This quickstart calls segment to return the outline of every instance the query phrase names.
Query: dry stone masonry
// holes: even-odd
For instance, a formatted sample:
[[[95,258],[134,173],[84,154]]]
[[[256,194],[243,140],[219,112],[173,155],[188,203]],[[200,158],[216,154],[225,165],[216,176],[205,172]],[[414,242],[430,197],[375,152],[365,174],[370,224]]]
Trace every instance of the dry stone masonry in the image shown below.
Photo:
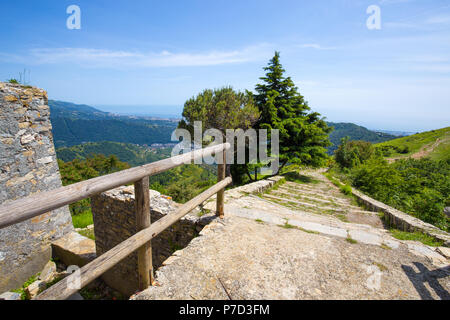
[[[53,141],[47,95],[45,91],[37,88],[0,82],[0,203],[22,198],[32,194],[57,188],[61,186],[61,181]],[[59,238],[73,229],[70,213],[67,206],[4,229],[0,229],[0,292],[15,289],[30,277],[40,271],[51,258],[50,242]]]
[[[432,225],[401,211],[391,207],[368,196],[357,190],[353,189],[352,194],[366,207],[370,210],[376,212],[381,212],[384,214],[386,222],[391,226],[404,231],[411,232],[420,231],[438,240],[443,242],[446,246],[450,246],[450,235],[447,233]]]
[[[101,255],[137,233],[134,186],[118,188],[93,197],[91,203],[94,220],[94,227],[97,256]],[[174,252],[187,246],[192,239],[196,237],[206,224],[215,217],[211,214],[201,216],[200,211],[196,210],[183,218],[152,240],[152,257],[154,270],[160,267]],[[101,277],[111,287],[128,296],[136,292],[138,284],[137,253],[133,253]],[[155,222],[164,216],[176,210],[178,205],[169,198],[155,191],[150,190],[151,222]]]

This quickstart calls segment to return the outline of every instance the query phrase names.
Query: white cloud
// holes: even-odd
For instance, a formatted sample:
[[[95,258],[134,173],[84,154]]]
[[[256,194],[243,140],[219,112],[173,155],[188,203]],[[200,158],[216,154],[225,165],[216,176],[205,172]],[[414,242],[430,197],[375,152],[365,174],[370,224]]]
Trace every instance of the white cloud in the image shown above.
[[[298,45],[298,47],[303,48],[310,48],[320,50],[334,50],[337,48],[335,47],[329,47],[321,46],[320,44],[314,43],[307,43],[309,44],[304,44]]]
[[[411,0],[381,0],[380,3],[380,4],[387,5],[393,4],[406,3],[413,1]]]
[[[426,19],[425,22],[427,24],[446,24],[450,23],[450,15],[435,15],[437,16],[433,16]]]
[[[391,28],[417,28],[418,26],[417,24],[401,22],[387,22],[383,24],[384,27]]]
[[[175,53],[167,51],[157,52],[149,52],[112,50],[85,48],[42,48],[30,50],[28,54],[22,56],[18,55],[4,54],[0,53],[0,59],[8,61],[28,63],[31,64],[62,64],[64,63],[77,64],[88,67],[112,67],[123,68],[136,67],[140,68],[163,67],[204,66],[208,66],[248,62],[268,59],[273,52],[272,48],[267,44],[262,44],[231,51],[214,51],[195,53]]]

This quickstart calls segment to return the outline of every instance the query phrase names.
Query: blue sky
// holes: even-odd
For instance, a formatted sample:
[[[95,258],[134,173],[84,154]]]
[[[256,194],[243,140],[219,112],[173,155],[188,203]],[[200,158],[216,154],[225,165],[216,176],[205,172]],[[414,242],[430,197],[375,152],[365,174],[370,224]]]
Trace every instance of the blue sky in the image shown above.
[[[357,123],[375,129],[422,131],[450,125],[450,2],[446,0],[332,0],[328,1],[272,0],[145,1],[107,0],[47,0],[33,1],[17,0],[0,2],[0,80],[15,78],[25,68],[30,70],[30,83],[48,90],[49,98],[93,105],[105,110],[126,113],[179,114],[185,101],[204,89],[230,85],[239,90],[252,89],[264,73],[262,69],[276,50],[280,51],[282,63],[312,107],[332,121]],[[66,27],[67,7],[74,4],[81,8],[81,30],[70,30]],[[371,4],[381,8],[381,30],[368,30],[366,22],[370,15],[366,11]]]

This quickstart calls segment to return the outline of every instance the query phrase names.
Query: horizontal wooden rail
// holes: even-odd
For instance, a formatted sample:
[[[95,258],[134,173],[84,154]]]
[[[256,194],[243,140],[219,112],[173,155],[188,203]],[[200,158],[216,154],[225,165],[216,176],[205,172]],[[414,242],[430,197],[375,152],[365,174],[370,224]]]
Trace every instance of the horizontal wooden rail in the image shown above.
[[[230,144],[226,143],[202,149],[196,150],[192,152],[180,155],[142,166],[129,169],[63,187],[49,191],[36,194],[25,198],[0,205],[0,229],[29,219],[83,199],[87,198],[105,191],[113,189],[168,170],[201,157],[215,154],[230,148]]]
[[[123,242],[88,264],[81,268],[80,273],[75,273],[67,277],[63,280],[48,289],[35,298],[38,300],[61,300],[66,299],[78,291],[78,289],[68,285],[70,283],[80,283],[81,288],[87,285],[94,280],[110,269],[129,255],[144,245],[153,238],[176,222],[203,202],[230,184],[233,180],[229,177],[223,180],[199,195],[183,205],[173,213],[166,216],[157,221],[147,228],[137,233]],[[79,282],[76,277],[80,277]]]

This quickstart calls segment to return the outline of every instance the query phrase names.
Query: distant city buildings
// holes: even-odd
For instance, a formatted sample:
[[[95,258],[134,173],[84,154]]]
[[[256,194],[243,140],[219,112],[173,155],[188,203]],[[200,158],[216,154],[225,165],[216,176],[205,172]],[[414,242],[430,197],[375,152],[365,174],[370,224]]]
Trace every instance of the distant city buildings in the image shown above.
[[[175,143],[164,143],[166,144],[160,143],[155,143],[153,144],[149,145],[151,146],[145,145],[146,146],[147,146],[151,148],[159,149],[168,148],[174,147],[177,144]]]

